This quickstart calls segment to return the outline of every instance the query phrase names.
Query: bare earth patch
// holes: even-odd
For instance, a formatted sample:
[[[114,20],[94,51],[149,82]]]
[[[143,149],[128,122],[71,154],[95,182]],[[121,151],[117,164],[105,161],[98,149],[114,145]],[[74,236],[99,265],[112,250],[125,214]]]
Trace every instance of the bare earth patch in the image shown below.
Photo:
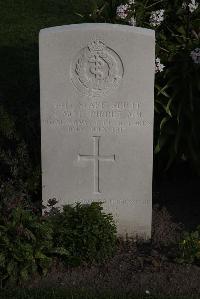
[[[41,279],[36,278],[28,287],[59,287],[91,290],[97,292],[107,291],[131,293],[138,294],[144,294],[149,291],[150,294],[175,295],[200,295],[200,267],[193,265],[180,265],[174,262],[172,246],[179,240],[182,228],[182,226],[173,222],[170,215],[165,208],[161,209],[155,206],[153,214],[153,228],[152,241],[149,243],[130,241],[119,241],[118,252],[113,258],[100,265],[86,265],[76,268],[68,268],[56,262],[49,273],[45,278]]]

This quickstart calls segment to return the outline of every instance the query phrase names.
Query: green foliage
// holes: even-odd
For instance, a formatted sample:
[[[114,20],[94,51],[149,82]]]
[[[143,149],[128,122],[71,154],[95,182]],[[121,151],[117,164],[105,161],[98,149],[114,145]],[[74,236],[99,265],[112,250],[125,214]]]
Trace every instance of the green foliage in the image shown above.
[[[35,214],[20,203],[19,199],[17,203],[13,203],[5,209],[1,209],[0,228],[0,281],[2,285],[6,282],[13,283],[19,283],[30,278],[30,277],[34,273],[46,274],[52,260],[51,256],[51,252],[53,248],[52,233],[52,229],[47,220]]]
[[[102,261],[114,253],[116,244],[116,228],[114,224],[112,216],[103,212],[100,203],[93,203],[90,205],[84,205],[78,204],[74,207],[70,206],[64,206],[62,213],[54,207],[56,200],[49,200],[50,212],[43,216],[34,208],[23,199],[17,198],[14,200],[6,201],[0,205],[0,211],[1,215],[0,222],[0,287],[6,284],[20,284],[24,281],[30,279],[33,274],[45,275],[52,263],[53,258],[62,258],[67,265],[78,265],[83,262]]]
[[[166,164],[167,169],[177,160],[188,161],[197,172],[200,173],[200,137],[199,133],[200,125],[200,121],[198,116],[200,112],[199,98],[200,94],[199,74],[200,68],[200,64],[195,64],[190,55],[191,51],[200,46],[200,41],[198,35],[200,22],[198,18],[199,14],[199,8],[194,13],[190,13],[187,9],[182,9],[182,1],[176,1],[165,5],[166,15],[165,20],[156,33],[157,44],[156,49],[157,54],[166,66],[165,71],[156,76],[156,90],[155,94],[156,104],[156,145],[155,152],[160,153],[160,157]],[[176,10],[176,16],[174,13]]]
[[[200,265],[200,226],[198,226],[196,230],[196,231],[190,233],[185,231],[182,239],[179,244],[179,256],[177,260],[180,263],[186,263],[188,264],[195,263],[199,265]]]
[[[164,64],[164,71],[156,73],[155,80],[155,152],[156,156],[155,163],[160,172],[167,170],[172,166],[178,163],[187,163],[192,166],[195,171],[200,174],[200,120],[199,116],[200,110],[199,100],[200,96],[200,64],[194,63],[190,55],[192,50],[200,47],[200,21],[199,16],[200,10],[200,6],[191,13],[188,6],[184,9],[182,0],[169,1],[167,0],[135,0],[134,4],[130,5],[125,19],[120,18],[116,13],[117,5],[129,3],[128,0],[114,1],[110,0],[102,1],[97,0],[85,1],[91,4],[84,8],[80,4],[77,0],[74,3],[74,12],[79,15],[83,22],[102,22],[126,24],[128,25],[131,18],[134,17],[137,26],[154,29],[156,34],[156,57],[160,58],[162,64]],[[153,12],[162,9],[164,10],[164,20],[154,27],[150,21],[150,17]],[[188,5],[191,1],[185,1]]]
[[[102,211],[103,209],[100,203],[94,203],[82,205],[78,203],[73,207],[68,205],[63,207],[63,211],[55,213],[50,218],[54,228],[54,241],[57,247],[63,247],[69,254],[63,256],[66,263],[74,265],[79,264],[82,262],[91,262],[95,261],[99,262],[110,256],[114,253],[116,246],[116,228],[111,214],[107,214]]]
[[[74,14],[75,14],[80,17],[80,22],[91,22],[89,23],[97,22],[95,23],[102,22],[113,23],[117,23],[116,15],[116,11],[117,7],[121,2],[125,2],[126,1],[114,0],[89,0],[84,2],[79,0],[74,0],[73,3],[72,10],[73,8]]]
[[[16,197],[18,193],[27,193],[28,191],[33,193],[37,191],[39,184],[40,172],[37,168],[34,171],[30,163],[30,159],[25,142],[20,138],[18,133],[16,130],[16,125],[12,117],[6,110],[4,106],[2,101],[0,104],[0,170],[1,168],[0,177],[0,201],[6,197]]]

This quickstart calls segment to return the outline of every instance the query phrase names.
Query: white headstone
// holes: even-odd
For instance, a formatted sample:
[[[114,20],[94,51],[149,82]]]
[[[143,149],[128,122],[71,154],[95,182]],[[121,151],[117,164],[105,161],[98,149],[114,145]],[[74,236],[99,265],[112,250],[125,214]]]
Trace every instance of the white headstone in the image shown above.
[[[154,52],[155,44],[154,31],[125,25],[99,24],[80,24],[43,29],[40,33],[40,64],[41,98],[42,161],[43,201],[45,205],[50,198],[57,198],[60,206],[77,202],[88,203],[95,201],[101,201],[106,212],[111,212],[116,220],[119,234],[132,236],[137,235],[148,238],[151,234],[152,192],[153,123],[154,71]]]

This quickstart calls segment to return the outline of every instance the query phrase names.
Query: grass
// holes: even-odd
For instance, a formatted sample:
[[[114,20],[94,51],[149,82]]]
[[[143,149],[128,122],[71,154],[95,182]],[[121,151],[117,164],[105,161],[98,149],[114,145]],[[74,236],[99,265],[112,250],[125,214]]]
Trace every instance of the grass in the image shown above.
[[[0,64],[1,68],[0,77],[0,96],[3,95],[3,99],[5,103],[5,107],[15,120],[17,130],[22,139],[28,144],[32,157],[32,161],[39,165],[40,161],[40,119],[39,84],[39,71],[38,36],[40,29],[47,27],[80,22],[80,18],[74,12],[75,10],[74,5],[79,4],[80,0],[4,0],[0,0]]]
[[[124,294],[120,295],[109,293],[111,292],[104,294],[93,294],[89,292],[83,291],[77,291],[71,290],[71,291],[63,289],[38,289],[34,290],[34,289],[29,290],[25,289],[17,289],[19,290],[1,291],[0,292],[0,298],[3,299],[190,299],[195,298],[197,299],[197,297],[170,297],[156,296],[146,295],[142,296],[126,295]]]

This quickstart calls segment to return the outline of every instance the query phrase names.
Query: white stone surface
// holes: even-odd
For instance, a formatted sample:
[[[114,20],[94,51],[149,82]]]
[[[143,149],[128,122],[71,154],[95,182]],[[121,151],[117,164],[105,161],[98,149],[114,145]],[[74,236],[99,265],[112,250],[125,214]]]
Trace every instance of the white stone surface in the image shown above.
[[[152,192],[153,125],[154,69],[154,52],[155,44],[154,31],[130,26],[105,24],[80,24],[43,29],[40,33],[40,61],[42,156],[43,203],[46,204],[49,198],[57,198],[60,206],[77,202],[88,203],[95,201],[103,201],[104,210],[112,213],[117,224],[119,234],[133,236],[137,235],[149,238],[151,234]]]

